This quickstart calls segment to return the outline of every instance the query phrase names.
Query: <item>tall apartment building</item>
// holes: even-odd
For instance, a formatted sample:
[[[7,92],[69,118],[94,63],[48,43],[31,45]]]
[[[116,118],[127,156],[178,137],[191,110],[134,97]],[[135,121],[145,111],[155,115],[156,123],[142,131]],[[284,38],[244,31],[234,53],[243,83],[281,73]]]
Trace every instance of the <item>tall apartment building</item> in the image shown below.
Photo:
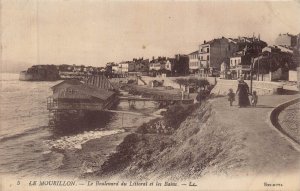
[[[208,42],[204,41],[204,43],[199,46],[200,69],[200,74],[205,75],[215,75],[215,71],[216,72],[220,71],[221,65],[224,61],[228,60],[228,59],[234,52],[238,51],[239,48],[237,43],[236,42],[223,37],[218,39],[214,39]]]
[[[141,58],[137,59],[133,59],[134,65],[134,70],[135,72],[139,72],[144,73],[149,71],[149,59],[146,59]]]
[[[297,35],[292,35],[288,33],[285,34],[279,34],[279,35],[275,40],[275,45],[279,45],[291,47],[296,47],[297,45],[297,40],[298,42]]]
[[[247,55],[253,56],[257,56],[267,44],[263,41],[260,40],[260,37],[257,38],[253,36],[254,37],[239,37],[234,39],[232,38],[224,38],[224,37],[205,42],[199,46],[200,69],[200,73],[204,75],[217,75],[221,68],[221,63],[225,63],[229,65],[229,58],[233,56],[236,53],[240,51],[247,50]]]

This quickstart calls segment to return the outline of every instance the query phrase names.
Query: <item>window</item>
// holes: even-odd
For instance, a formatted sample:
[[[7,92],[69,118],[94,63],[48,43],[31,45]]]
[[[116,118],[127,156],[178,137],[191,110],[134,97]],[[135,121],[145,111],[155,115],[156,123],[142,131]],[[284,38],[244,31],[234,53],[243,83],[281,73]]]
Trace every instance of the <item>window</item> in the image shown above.
[[[236,61],[237,61],[235,58],[235,64],[236,66]]]
[[[201,56],[201,60],[203,60],[203,56]]]
[[[207,55],[207,59],[209,62],[209,55]]]
[[[209,53],[209,48],[207,48],[207,53]]]

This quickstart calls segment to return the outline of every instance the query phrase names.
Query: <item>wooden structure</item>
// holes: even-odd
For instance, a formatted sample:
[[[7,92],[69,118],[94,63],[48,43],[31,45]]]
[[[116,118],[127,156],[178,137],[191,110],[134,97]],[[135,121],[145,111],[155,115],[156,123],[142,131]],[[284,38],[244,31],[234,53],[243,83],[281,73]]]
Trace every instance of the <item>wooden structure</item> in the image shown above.
[[[96,110],[100,111],[108,108],[112,105],[115,100],[115,92],[113,91],[113,87],[110,83],[105,77],[101,76],[92,76],[88,78],[86,84],[78,80],[66,80],[52,87],[53,92],[52,96],[48,97],[47,102],[47,110],[88,110],[92,111]]]
[[[109,80],[103,75],[93,75],[91,76],[90,76],[85,79],[85,83],[88,85],[90,85],[97,88],[101,89],[110,90],[115,90],[115,88]]]

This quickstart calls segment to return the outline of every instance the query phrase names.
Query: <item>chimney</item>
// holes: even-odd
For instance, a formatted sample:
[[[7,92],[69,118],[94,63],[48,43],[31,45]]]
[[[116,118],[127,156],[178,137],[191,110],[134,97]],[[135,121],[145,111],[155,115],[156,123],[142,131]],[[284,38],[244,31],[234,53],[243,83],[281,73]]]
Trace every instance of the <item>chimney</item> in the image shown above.
[[[206,40],[204,40],[204,45],[206,42]]]

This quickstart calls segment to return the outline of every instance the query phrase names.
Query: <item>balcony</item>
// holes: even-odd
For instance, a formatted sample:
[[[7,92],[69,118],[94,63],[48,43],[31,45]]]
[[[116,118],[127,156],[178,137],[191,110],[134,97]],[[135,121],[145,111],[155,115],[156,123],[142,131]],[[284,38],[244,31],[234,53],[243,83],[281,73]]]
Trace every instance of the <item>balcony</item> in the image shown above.
[[[201,52],[200,50],[199,54],[209,54],[211,52],[203,51]]]

